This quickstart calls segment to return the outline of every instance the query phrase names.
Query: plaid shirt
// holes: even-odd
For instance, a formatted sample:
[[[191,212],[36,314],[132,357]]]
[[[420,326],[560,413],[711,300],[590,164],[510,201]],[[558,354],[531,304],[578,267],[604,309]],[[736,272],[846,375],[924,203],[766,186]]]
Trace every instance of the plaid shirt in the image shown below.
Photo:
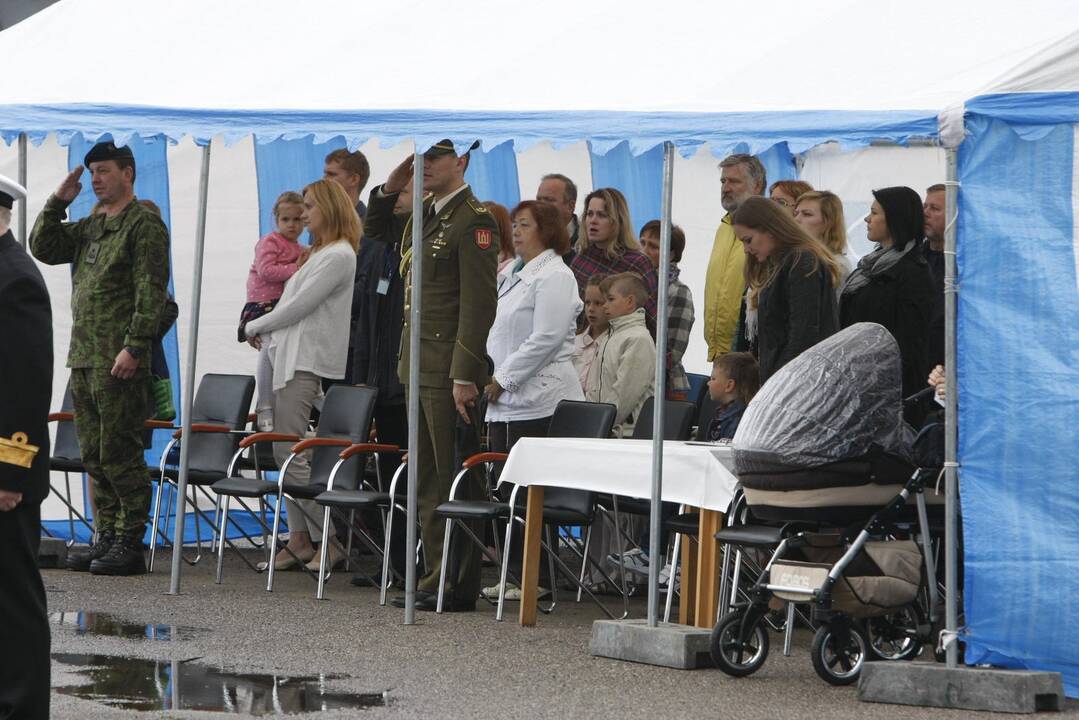
[[[611,274],[634,272],[642,276],[649,290],[649,299],[645,306],[646,324],[651,334],[655,335],[657,286],[657,275],[649,258],[639,251],[628,250],[622,255],[613,259],[606,254],[606,250],[590,245],[582,251],[578,252],[572,260],[571,267],[577,280],[582,299],[589,278],[596,273]]]
[[[695,318],[693,300],[689,287],[678,279],[680,271],[676,263],[671,263],[669,277],[668,322],[666,365],[667,371],[667,387],[669,392],[684,392],[690,390],[690,384],[682,363],[682,358],[687,348]]]

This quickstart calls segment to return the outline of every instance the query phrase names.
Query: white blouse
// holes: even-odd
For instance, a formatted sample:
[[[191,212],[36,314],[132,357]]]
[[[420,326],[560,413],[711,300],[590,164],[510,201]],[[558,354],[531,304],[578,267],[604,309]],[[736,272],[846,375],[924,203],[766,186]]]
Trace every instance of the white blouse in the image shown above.
[[[498,302],[495,320],[488,336],[487,351],[495,364],[494,378],[505,390],[497,400],[488,405],[486,419],[494,423],[536,419],[551,416],[560,400],[584,400],[583,392],[572,362],[576,321],[583,308],[575,277],[559,255],[549,248],[519,270],[516,262],[500,273],[497,286]]]

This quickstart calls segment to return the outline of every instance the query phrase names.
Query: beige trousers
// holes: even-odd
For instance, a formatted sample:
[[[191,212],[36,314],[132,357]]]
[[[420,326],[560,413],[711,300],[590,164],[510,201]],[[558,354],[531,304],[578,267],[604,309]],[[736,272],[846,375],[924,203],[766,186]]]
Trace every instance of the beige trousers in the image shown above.
[[[284,387],[274,392],[274,432],[293,434],[302,438],[306,434],[314,402],[322,395],[321,380],[317,375],[304,371],[297,371]],[[308,532],[313,542],[321,542],[323,531],[321,525],[324,509],[311,500],[296,500],[286,499],[289,532]],[[310,479],[309,451],[295,457],[288,467],[286,482],[309,485]],[[280,467],[288,457],[292,443],[274,443],[274,457]],[[328,529],[329,536],[333,537],[332,522]]]

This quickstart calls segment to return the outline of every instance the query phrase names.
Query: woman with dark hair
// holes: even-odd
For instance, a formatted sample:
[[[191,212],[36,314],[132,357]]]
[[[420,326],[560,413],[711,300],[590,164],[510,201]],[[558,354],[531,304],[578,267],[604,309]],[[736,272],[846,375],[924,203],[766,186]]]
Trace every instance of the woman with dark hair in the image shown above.
[[[924,236],[924,212],[919,194],[909,187],[897,186],[873,191],[875,200],[866,219],[868,239],[878,244],[875,250],[861,259],[844,284],[840,298],[840,323],[843,328],[858,322],[873,322],[884,326],[896,339],[901,353],[903,395],[908,396],[922,389],[930,368],[927,343],[929,318],[933,302],[932,285],[926,261],[918,248]]]
[[[512,212],[512,240],[517,259],[499,274],[497,285],[498,302],[495,319],[488,336],[487,351],[495,366],[492,381],[486,388],[489,447],[493,452],[508,452],[520,437],[544,437],[556,406],[563,400],[584,400],[583,391],[573,364],[575,322],[583,307],[573,273],[561,259],[570,246],[565,226],[555,206],[530,200],[521,202]],[[488,596],[498,592],[496,587],[485,589]],[[517,599],[517,590],[511,588],[510,599]],[[519,563],[519,551],[512,562]],[[518,540],[514,548],[524,547]],[[549,580],[541,576],[541,585]]]
[[[755,334],[761,384],[784,365],[803,351],[837,331],[835,288],[840,271],[833,256],[821,243],[807,234],[784,207],[761,197],[750,197],[731,216],[732,229],[742,242],[746,256],[744,271],[747,290],[745,329]]]

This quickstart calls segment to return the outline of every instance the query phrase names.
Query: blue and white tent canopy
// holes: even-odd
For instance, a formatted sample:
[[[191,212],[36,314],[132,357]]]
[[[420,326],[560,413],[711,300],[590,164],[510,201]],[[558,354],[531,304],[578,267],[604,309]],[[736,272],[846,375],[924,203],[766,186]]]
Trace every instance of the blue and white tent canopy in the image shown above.
[[[447,135],[462,147],[479,138],[486,152],[511,141],[517,154],[544,140],[557,147],[586,140],[598,157],[626,142],[629,156],[641,156],[668,140],[687,156],[707,144],[719,156],[735,149],[760,153],[784,142],[788,158],[832,139],[848,147],[937,135],[939,112],[944,143],[959,147],[960,213],[958,220],[960,475],[964,522],[967,660],[1061,670],[1070,696],[1079,695],[1079,573],[1079,542],[1074,529],[1079,507],[1079,160],[1079,38],[1073,0],[1048,0],[1020,13],[1011,2],[912,0],[899,4],[832,2],[720,3],[696,0],[655,3],[555,0],[521,9],[497,0],[403,0],[393,3],[263,0],[65,0],[0,34],[0,55],[9,63],[0,102],[0,137],[9,142],[22,132],[37,144],[50,134],[77,147],[108,133],[121,142],[138,136],[155,144],[155,161],[165,164],[165,141],[254,138],[257,147],[286,147],[260,166],[290,167],[319,160],[313,144],[418,143],[421,148]],[[658,178],[658,169],[628,159],[618,169]]]

